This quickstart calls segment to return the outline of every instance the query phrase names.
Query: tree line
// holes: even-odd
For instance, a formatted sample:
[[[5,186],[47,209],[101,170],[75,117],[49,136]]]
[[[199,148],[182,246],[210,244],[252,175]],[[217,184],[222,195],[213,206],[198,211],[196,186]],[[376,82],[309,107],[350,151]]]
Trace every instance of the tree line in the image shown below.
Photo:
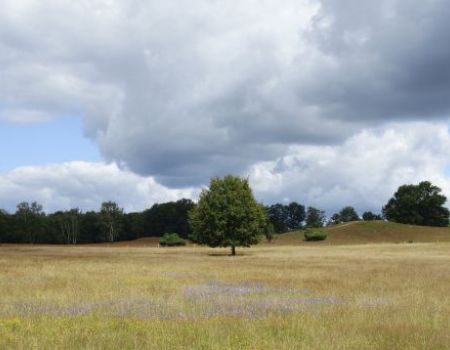
[[[174,232],[184,239],[193,238],[192,224],[189,220],[189,213],[199,206],[189,199],[183,199],[173,202],[155,204],[150,208],[140,212],[125,213],[117,203],[110,201],[102,203],[98,211],[83,212],[78,208],[46,214],[41,204],[24,202],[18,204],[15,213],[10,214],[0,209],[0,243],[47,243],[70,244],[108,242],[131,240],[143,237],[161,237],[166,233]],[[447,198],[441,194],[440,188],[426,181],[416,185],[402,185],[382,209],[382,215],[367,211],[360,216],[353,207],[347,206],[327,219],[324,210],[294,202],[285,204],[279,203],[268,206],[260,205],[265,224],[260,230],[269,240],[273,233],[280,233],[307,228],[314,228],[360,220],[379,220],[384,219],[395,222],[418,225],[437,226],[448,226],[450,212],[444,205]],[[235,197],[242,202],[243,193],[239,193]],[[227,190],[232,197],[233,187]]]
[[[187,214],[195,205],[190,199],[182,199],[178,201],[159,204],[155,204],[150,208],[143,211],[126,213],[117,203],[110,201],[102,203],[98,211],[91,211],[83,212],[77,208],[65,211],[59,211],[46,215],[41,204],[34,202],[30,203],[24,202],[18,204],[15,213],[10,214],[0,209],[0,243],[46,243],[69,244],[109,242],[131,240],[143,237],[159,237],[168,232],[174,232],[187,239],[191,231],[187,219]]]
[[[77,208],[48,214],[44,212],[42,205],[36,202],[23,202],[18,204],[14,213],[10,214],[4,210],[0,210],[0,243],[42,243],[71,244],[108,242],[132,240],[143,237],[161,237],[166,233],[176,232],[181,238],[187,239],[191,237],[192,231],[188,218],[189,212],[198,205],[189,199],[182,199],[172,202],[154,204],[151,208],[142,211],[126,213],[117,203],[110,201],[102,203],[98,211],[88,211],[84,212]],[[326,217],[324,211],[313,207],[306,207],[296,202],[285,204],[277,203],[273,205],[262,207],[267,223],[264,231],[267,235],[296,230],[306,227],[320,227],[326,224]]]

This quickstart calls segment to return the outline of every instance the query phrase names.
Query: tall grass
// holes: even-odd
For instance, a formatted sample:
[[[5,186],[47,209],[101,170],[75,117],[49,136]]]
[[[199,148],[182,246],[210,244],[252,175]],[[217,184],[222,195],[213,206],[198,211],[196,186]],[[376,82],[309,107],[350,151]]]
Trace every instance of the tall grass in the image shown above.
[[[300,247],[266,246],[237,250],[241,255],[230,257],[227,250],[214,250],[196,247],[168,248],[0,246],[0,349],[310,349],[450,349],[450,243],[429,244],[398,244]]]

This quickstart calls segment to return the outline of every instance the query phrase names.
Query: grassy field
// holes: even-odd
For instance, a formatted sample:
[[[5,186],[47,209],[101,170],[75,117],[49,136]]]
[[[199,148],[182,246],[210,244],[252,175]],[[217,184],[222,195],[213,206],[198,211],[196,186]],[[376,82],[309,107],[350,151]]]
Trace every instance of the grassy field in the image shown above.
[[[227,250],[196,247],[178,248],[128,247],[124,245],[109,247],[65,247],[0,245],[0,349],[450,349],[450,243],[336,245],[282,246],[279,241],[272,245],[265,244],[249,249],[239,249],[236,257],[230,257]]]
[[[408,225],[381,221],[357,221],[331,226],[320,229],[328,234],[327,240],[319,242],[306,242],[304,239],[304,231],[297,231],[284,234],[276,235],[270,245],[291,246],[303,245],[306,246],[347,245],[381,243],[425,243],[450,242],[450,228],[446,227],[429,227]],[[132,241],[87,245],[94,247],[104,246],[105,247],[157,247],[159,242],[159,238],[153,237],[148,238],[143,238]],[[263,245],[268,243],[262,242]]]

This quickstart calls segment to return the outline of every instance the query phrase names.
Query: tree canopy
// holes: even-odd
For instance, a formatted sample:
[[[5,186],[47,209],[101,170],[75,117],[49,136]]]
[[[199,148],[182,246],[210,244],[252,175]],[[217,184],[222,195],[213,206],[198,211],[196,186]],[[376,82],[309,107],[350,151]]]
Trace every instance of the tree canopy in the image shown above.
[[[196,205],[189,199],[181,199],[175,202],[155,204],[149,209],[139,212],[125,213],[118,204],[112,201],[103,202],[98,211],[90,211],[84,212],[79,209],[60,210],[49,214],[45,213],[42,205],[36,202],[22,202],[17,205],[17,210],[12,214],[0,209],[0,243],[46,243],[69,244],[106,242],[130,240],[142,237],[160,237],[169,232],[174,232],[187,239],[190,229],[187,216],[188,210]]]
[[[100,213],[100,217],[103,230],[106,240],[112,242],[116,240],[120,233],[122,227],[122,223],[124,215],[123,209],[119,207],[117,203],[111,201],[107,201],[102,203]]]
[[[305,210],[304,206],[296,202],[292,202],[286,205],[278,203],[272,205],[267,208],[268,219],[273,226],[274,230],[278,233],[301,229],[306,216]]]
[[[382,216],[378,214],[376,214],[370,211],[367,211],[362,214],[362,217],[364,221],[382,220]]]
[[[360,220],[360,219],[355,209],[351,206],[346,206],[339,212],[339,216],[341,221],[344,222],[356,221]]]
[[[201,192],[199,201],[197,206],[189,212],[189,220],[193,231],[191,238],[194,242],[207,245],[211,247],[231,247],[232,255],[235,255],[235,247],[242,246],[247,247],[258,242],[259,235],[264,234],[265,225],[267,223],[265,211],[262,205],[258,204],[254,197],[247,179],[229,175],[222,178],[216,177],[211,179],[209,189],[205,189]]]
[[[307,208],[306,217],[306,226],[310,228],[314,228],[323,227],[326,218],[325,215],[324,211],[321,210],[314,207],[309,207]]]
[[[189,199],[181,199],[175,202],[159,203],[154,204],[151,208],[144,211],[143,216],[144,214],[145,225],[144,229],[147,235],[152,236],[161,236],[166,233],[175,232],[183,238],[188,238],[191,231],[188,221],[188,212],[196,205]]]
[[[400,186],[393,196],[383,208],[383,214],[387,220],[401,223],[426,226],[448,226],[450,213],[448,209],[443,206],[446,201],[446,197],[441,194],[441,189],[427,181],[423,181],[416,185],[409,184]]]
[[[336,225],[342,223],[341,218],[339,213],[336,213],[332,215],[327,224],[330,225]]]
[[[19,234],[22,236],[22,241],[26,243],[35,243],[38,241],[38,237],[44,230],[43,219],[45,216],[42,205],[41,205],[36,202],[29,203],[27,202],[22,202],[17,205],[17,209],[15,215],[17,219],[17,226]]]
[[[355,221],[361,220],[360,219],[355,209],[351,206],[346,206],[338,213],[333,214],[330,219],[328,223],[332,225],[346,222]]]

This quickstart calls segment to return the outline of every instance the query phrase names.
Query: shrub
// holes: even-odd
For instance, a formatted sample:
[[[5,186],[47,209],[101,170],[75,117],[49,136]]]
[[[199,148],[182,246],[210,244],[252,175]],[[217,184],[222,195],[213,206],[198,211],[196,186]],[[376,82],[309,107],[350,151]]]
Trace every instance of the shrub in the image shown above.
[[[161,238],[159,243],[160,245],[165,247],[165,246],[169,247],[178,246],[184,246],[186,245],[186,241],[179,237],[178,234],[174,233],[165,233],[162,238]]]
[[[312,231],[306,231],[304,235],[306,241],[321,241],[326,239],[327,238],[327,234],[326,232]]]

